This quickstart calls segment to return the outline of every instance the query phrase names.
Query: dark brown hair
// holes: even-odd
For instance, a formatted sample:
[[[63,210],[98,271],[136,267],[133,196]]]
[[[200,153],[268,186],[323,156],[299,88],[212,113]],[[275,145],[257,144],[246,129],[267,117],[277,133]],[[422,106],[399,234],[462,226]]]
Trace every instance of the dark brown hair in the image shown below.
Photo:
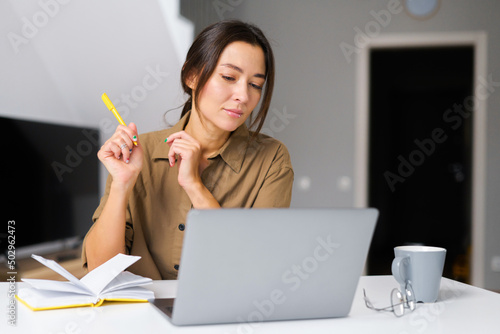
[[[197,80],[195,91],[200,93],[204,86],[213,73],[219,60],[220,56],[228,44],[239,41],[244,42],[254,46],[260,46],[264,52],[266,71],[266,80],[264,92],[260,108],[254,120],[250,119],[250,128],[254,128],[256,135],[262,128],[270,106],[274,85],[275,71],[274,56],[269,42],[260,29],[254,25],[235,20],[224,20],[211,25],[204,29],[195,39],[187,54],[185,63],[181,72],[181,80],[184,91],[190,96],[186,103],[185,103],[181,114],[181,118],[192,108],[193,96],[193,91],[188,85],[188,80],[194,76]],[[199,93],[194,96],[196,106],[198,105]]]

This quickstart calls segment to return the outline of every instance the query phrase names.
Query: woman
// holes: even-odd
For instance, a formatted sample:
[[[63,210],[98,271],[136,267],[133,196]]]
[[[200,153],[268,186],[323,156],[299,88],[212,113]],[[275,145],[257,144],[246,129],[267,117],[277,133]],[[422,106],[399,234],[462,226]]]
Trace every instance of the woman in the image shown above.
[[[293,175],[289,154],[285,146],[277,140],[259,133],[269,108],[274,82],[274,57],[269,43],[258,27],[237,21],[222,21],[206,28],[195,40],[189,51],[181,73],[182,85],[189,98],[183,109],[180,121],[170,129],[139,135],[135,124],[119,126],[114,134],[100,149],[98,156],[109,172],[105,194],[93,218],[95,223],[86,236],[82,255],[84,263],[90,271],[119,253],[138,255],[143,258],[128,269],[134,273],[154,279],[177,279],[186,213],[192,208],[201,209],[227,207],[286,207],[290,205]],[[250,126],[257,130],[250,133],[245,124],[263,95],[261,106]]]

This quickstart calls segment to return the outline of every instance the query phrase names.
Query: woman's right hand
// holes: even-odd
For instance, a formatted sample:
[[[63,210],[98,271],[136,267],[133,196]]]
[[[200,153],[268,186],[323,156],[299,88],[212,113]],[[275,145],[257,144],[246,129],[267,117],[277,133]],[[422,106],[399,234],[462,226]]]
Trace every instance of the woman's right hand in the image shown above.
[[[97,154],[100,161],[103,163],[113,179],[113,184],[124,186],[127,190],[134,185],[138,175],[142,168],[143,162],[143,151],[140,143],[138,139],[137,128],[133,122],[127,126],[119,125],[111,138],[106,141]],[[137,142],[137,147],[132,143],[135,141]]]

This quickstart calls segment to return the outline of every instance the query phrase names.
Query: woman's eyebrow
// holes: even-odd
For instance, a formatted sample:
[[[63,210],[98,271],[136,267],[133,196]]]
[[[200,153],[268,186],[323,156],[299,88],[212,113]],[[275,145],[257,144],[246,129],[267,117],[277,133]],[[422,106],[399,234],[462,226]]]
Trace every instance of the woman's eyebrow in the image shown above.
[[[219,65],[221,66],[228,67],[237,71],[241,73],[243,73],[243,70],[239,67],[235,65],[228,63],[224,64]],[[263,74],[258,73],[253,76],[255,77],[261,78],[265,79],[267,77]]]

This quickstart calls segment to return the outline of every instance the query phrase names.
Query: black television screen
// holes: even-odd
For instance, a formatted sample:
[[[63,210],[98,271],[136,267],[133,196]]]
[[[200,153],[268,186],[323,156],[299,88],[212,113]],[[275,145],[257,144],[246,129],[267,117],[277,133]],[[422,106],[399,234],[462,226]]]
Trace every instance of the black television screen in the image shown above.
[[[99,202],[99,165],[97,154],[99,147],[99,129],[45,123],[0,117],[0,127],[4,140],[2,161],[0,170],[4,180],[3,184],[5,189],[2,204],[3,227],[0,231],[0,250],[5,256],[9,243],[14,244],[17,257],[22,256],[24,250],[29,249],[28,253],[35,252],[43,253],[43,249],[53,249],[63,247],[74,247],[74,243],[78,244],[90,227],[92,214]]]

